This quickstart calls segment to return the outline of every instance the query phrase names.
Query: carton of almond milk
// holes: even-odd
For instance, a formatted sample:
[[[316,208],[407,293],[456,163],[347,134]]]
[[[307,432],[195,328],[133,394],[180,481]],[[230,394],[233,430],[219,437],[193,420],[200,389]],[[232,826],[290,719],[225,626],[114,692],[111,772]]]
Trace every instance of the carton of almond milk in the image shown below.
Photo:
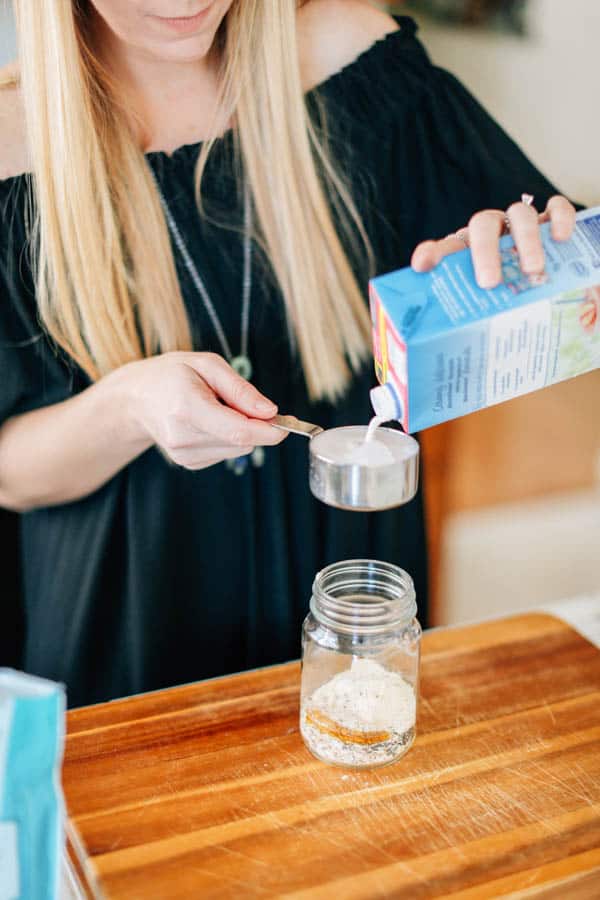
[[[477,286],[469,249],[449,256],[429,274],[417,273],[408,268],[375,278],[369,283],[376,373],[380,385],[370,393],[376,414],[399,421],[406,432],[412,433],[590,371],[600,367],[600,207],[578,213],[575,233],[568,242],[554,242],[548,224],[541,227],[546,259],[546,273],[535,286],[521,270],[516,249],[510,235],[500,239],[503,282],[492,290]]]

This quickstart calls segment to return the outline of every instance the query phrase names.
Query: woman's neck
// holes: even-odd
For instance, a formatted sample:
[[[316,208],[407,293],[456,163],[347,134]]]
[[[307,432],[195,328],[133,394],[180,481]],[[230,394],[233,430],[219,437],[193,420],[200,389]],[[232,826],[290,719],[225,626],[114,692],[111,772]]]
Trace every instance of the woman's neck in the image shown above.
[[[135,47],[125,44],[105,26],[100,33],[102,58],[125,95],[136,128],[140,133],[140,143],[144,151],[160,150],[170,153],[183,144],[194,143],[223,132],[229,124],[218,110],[219,87],[217,53],[213,50],[205,57],[192,61],[173,61],[156,58]]]

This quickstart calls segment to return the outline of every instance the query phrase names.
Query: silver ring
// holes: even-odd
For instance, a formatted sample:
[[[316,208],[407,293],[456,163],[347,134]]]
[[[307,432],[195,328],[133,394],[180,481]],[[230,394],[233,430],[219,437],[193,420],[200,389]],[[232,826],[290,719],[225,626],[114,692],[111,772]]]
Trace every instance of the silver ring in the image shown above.
[[[521,202],[528,207],[532,207],[535,199],[534,195],[526,193],[522,193],[521,198]],[[506,233],[511,233],[511,223],[508,214],[505,214],[503,219],[504,231]]]
[[[454,233],[452,236],[456,238],[463,243],[466,248],[470,247],[468,236],[468,228],[463,228]]]

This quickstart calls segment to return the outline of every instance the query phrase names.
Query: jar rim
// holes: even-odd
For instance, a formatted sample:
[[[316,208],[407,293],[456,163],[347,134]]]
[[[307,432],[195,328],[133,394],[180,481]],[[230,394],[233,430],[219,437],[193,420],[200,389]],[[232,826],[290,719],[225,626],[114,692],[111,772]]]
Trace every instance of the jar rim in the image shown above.
[[[355,559],[331,564],[317,573],[314,580],[311,601],[311,610],[316,619],[324,625],[338,631],[348,634],[377,634],[407,625],[415,618],[417,610],[416,597],[413,580],[407,572],[394,564],[368,559]]]

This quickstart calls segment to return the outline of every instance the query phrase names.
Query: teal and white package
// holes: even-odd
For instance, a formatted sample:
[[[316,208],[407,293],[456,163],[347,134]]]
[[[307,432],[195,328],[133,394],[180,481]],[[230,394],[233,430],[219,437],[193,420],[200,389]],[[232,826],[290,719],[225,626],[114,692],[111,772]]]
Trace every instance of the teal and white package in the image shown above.
[[[574,236],[565,244],[553,241],[548,224],[541,227],[546,259],[546,274],[536,287],[521,271],[514,242],[509,235],[500,240],[504,283],[491,290],[481,289],[476,282],[470,251],[466,250],[450,255],[430,273],[416,273],[410,267],[371,280],[370,291],[376,375],[381,385],[371,392],[374,411],[386,420],[397,419],[408,433],[414,432],[536,390],[600,367],[600,207],[579,212]]]
[[[64,737],[65,695],[61,685],[8,669],[0,669],[0,900],[53,900],[59,896],[59,877],[63,838],[63,805],[60,777]]]

